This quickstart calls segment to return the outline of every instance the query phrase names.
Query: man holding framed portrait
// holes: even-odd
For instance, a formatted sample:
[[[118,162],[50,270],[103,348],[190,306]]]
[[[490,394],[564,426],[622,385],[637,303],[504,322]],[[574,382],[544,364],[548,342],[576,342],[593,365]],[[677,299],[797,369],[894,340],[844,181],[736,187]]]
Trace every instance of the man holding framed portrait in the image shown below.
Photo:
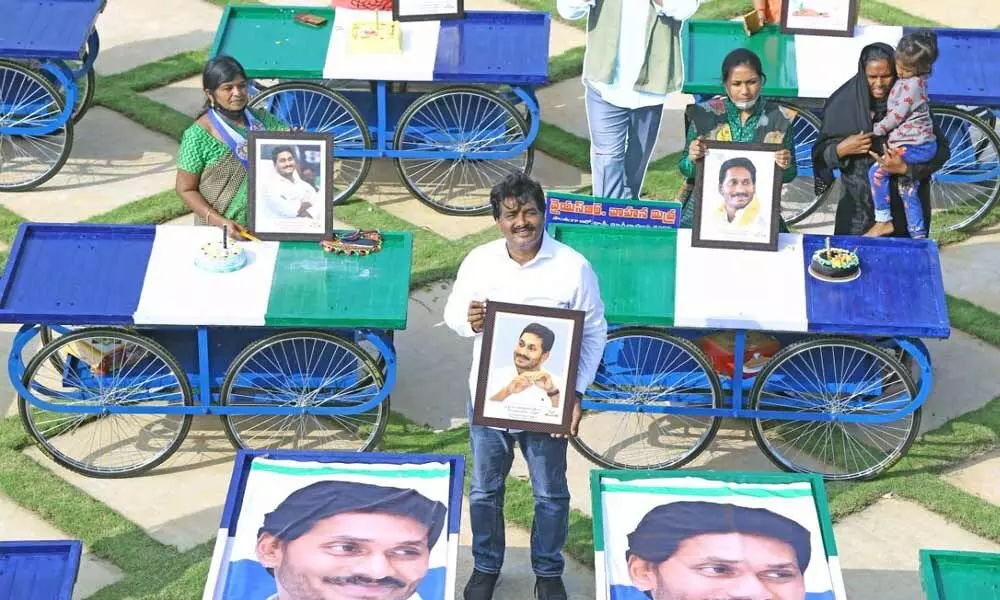
[[[608,330],[596,274],[587,260],[574,250],[544,233],[545,195],[540,185],[522,173],[513,173],[491,190],[492,213],[504,238],[474,248],[463,261],[444,311],[445,322],[460,336],[474,338],[469,387],[470,396],[476,399],[483,369],[489,370],[490,355],[509,363],[512,359],[519,377],[543,368],[550,373],[575,371],[575,376],[561,381],[531,376],[514,386],[519,389],[531,379],[530,385],[541,388],[537,406],[546,407],[556,395],[561,404],[568,435],[574,435],[580,419],[579,399],[595,377],[602,356]],[[506,477],[510,472],[515,444],[521,447],[530,472],[535,500],[535,515],[531,541],[531,565],[536,578],[535,593],[540,600],[567,600],[568,596],[561,577],[565,565],[561,551],[568,535],[570,500],[567,478],[567,434],[477,424],[469,402],[472,475],[469,503],[474,571],[464,590],[464,600],[491,600],[505,554],[503,507]],[[483,331],[490,322],[496,344],[487,342]],[[575,369],[569,365],[573,347],[578,347],[579,361]],[[504,404],[486,400],[484,389],[476,404]],[[530,324],[542,325],[554,334],[551,338],[543,329]]]

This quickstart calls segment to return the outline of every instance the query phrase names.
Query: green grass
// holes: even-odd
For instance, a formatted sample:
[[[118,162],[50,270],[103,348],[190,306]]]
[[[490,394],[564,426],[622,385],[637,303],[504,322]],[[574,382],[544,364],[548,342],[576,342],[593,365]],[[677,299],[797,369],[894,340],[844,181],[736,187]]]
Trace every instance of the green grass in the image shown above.
[[[969,301],[946,294],[949,317],[952,326],[976,337],[996,347],[1000,347],[1000,316]]]
[[[189,213],[190,209],[182,202],[173,190],[169,190],[133,202],[114,209],[106,213],[89,218],[85,222],[91,223],[114,224],[161,224]]]

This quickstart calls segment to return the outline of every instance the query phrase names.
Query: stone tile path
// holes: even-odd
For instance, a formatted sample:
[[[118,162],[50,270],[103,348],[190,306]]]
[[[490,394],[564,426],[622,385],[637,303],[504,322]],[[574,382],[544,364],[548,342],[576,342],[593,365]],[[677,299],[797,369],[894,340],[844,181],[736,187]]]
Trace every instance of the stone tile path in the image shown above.
[[[947,2],[940,2],[936,0],[886,0],[886,3],[918,16],[941,23],[949,27],[991,29],[1000,26],[1000,5],[994,2],[979,0],[954,0]]]
[[[0,540],[66,540],[73,539],[46,522],[34,513],[23,508],[0,494]],[[73,600],[80,600],[90,596],[99,590],[118,581],[122,576],[121,570],[108,562],[94,557],[85,546],[73,595]]]

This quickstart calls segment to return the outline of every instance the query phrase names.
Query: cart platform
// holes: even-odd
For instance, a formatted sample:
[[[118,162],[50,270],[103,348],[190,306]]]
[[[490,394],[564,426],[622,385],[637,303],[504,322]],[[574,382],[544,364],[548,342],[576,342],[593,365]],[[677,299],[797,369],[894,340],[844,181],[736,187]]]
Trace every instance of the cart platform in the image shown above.
[[[22,600],[70,600],[77,576],[82,549],[81,541],[26,541],[0,542],[0,597]]]
[[[762,252],[691,247],[691,230],[630,229],[585,225],[550,225],[551,235],[578,250],[589,260],[597,273],[608,322],[618,325],[653,325],[682,328],[714,328],[872,336],[948,338],[950,330],[937,246],[931,241],[866,238],[862,237],[831,237],[832,246],[857,249],[861,262],[861,275],[857,280],[840,283],[819,282],[806,273],[813,251],[823,246],[827,236],[780,233],[778,252]]]
[[[122,325],[227,326],[301,326],[305,327],[405,329],[413,236],[408,232],[383,232],[382,251],[363,257],[326,253],[314,242],[265,242],[245,243],[249,264],[234,273],[207,273],[193,266],[193,252],[204,242],[219,239],[222,231],[212,227],[170,226],[126,226],[23,223],[13,243],[0,288],[0,322],[73,325],[94,324]]]
[[[689,20],[685,23],[683,33],[685,39],[684,60],[686,79],[683,91],[694,94],[718,94],[722,92],[721,67],[723,57],[735,48],[746,47],[761,57],[767,80],[763,88],[765,95],[772,97],[812,99],[826,99],[856,72],[861,49],[870,43],[883,42],[895,47],[901,37],[913,28],[877,25],[858,25],[852,38],[840,37],[782,34],[778,25],[769,25],[753,36],[746,36],[741,22]],[[928,83],[931,101],[940,104],[958,104],[1000,107],[1000,62],[992,58],[1000,55],[1000,30],[936,28],[940,55]]]
[[[359,69],[343,63],[354,62],[364,66],[366,80],[458,82],[521,85],[547,83],[550,16],[544,12],[466,11],[464,19],[442,20],[438,27],[426,27],[427,23],[403,23],[404,52],[397,56],[357,55],[355,61],[331,60],[332,53],[341,52],[343,43],[332,47],[335,36],[341,35],[336,24],[338,11],[326,8],[309,8],[308,12],[327,18],[327,23],[315,28],[296,23],[293,16],[303,8],[230,5],[224,10],[210,56],[225,54],[238,57],[249,77],[289,79],[339,79],[329,69]],[[422,42],[428,29],[433,30],[425,39],[432,44],[436,37],[436,50],[431,54],[420,47],[422,43],[406,41],[407,34],[419,35]],[[398,67],[403,63],[415,65],[412,73]]]
[[[25,59],[53,59],[78,60],[82,57],[85,45],[94,28],[98,16],[104,6],[105,0],[0,0],[0,14],[5,15],[0,24],[0,57]]]
[[[1000,554],[959,551],[927,550],[920,550],[920,568],[922,581],[927,600],[993,599],[1000,598]]]

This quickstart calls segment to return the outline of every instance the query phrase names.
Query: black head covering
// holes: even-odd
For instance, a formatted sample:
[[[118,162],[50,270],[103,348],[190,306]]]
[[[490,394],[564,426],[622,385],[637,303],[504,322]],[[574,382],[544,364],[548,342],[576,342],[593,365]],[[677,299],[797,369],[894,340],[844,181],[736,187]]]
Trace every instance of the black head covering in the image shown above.
[[[343,513],[375,513],[396,515],[412,518],[428,527],[428,548],[432,548],[444,527],[446,508],[441,502],[433,501],[414,490],[343,481],[321,481],[300,489],[291,494],[271,512],[266,514],[257,537],[267,532],[284,542],[293,541],[308,532],[316,522]]]
[[[833,172],[825,163],[819,151],[829,140],[842,138],[864,131],[871,131],[873,124],[871,112],[875,111],[875,120],[880,120],[885,116],[887,99],[877,101],[872,98],[865,71],[866,63],[881,55],[889,57],[890,69],[895,79],[894,49],[886,43],[874,43],[863,48],[859,58],[858,72],[831,95],[824,105],[824,113],[819,138],[813,148],[813,156],[815,177],[828,186],[833,180]]]
[[[656,507],[646,514],[628,538],[629,548],[626,554],[626,560],[633,555],[656,565],[668,560],[685,540],[699,535],[737,533],[775,539],[786,543],[794,549],[799,570],[804,573],[810,561],[811,555],[810,533],[803,526],[788,518],[765,509],[744,507],[727,504],[694,501],[670,503]]]

